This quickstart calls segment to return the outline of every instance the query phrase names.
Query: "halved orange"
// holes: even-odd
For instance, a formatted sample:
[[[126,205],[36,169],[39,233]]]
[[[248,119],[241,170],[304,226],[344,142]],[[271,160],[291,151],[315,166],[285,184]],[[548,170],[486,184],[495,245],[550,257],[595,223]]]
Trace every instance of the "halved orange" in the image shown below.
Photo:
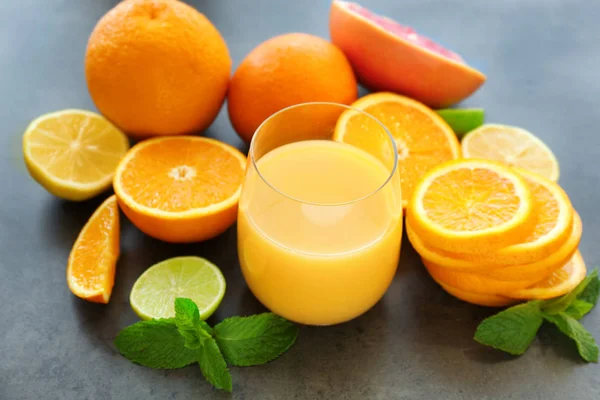
[[[424,259],[423,263],[432,277],[436,280],[452,286],[459,290],[482,294],[490,294],[505,295],[516,290],[527,288],[540,280],[540,275],[522,279],[509,281],[495,279],[481,274],[457,271],[440,266]]]
[[[521,128],[511,126],[495,124],[485,124],[467,134],[463,139],[461,145],[464,158],[475,158],[495,160],[511,166],[523,168],[539,174],[553,181],[557,181],[559,177],[559,165],[555,156],[545,143],[531,133]]]
[[[68,261],[66,277],[68,286],[72,293],[79,297],[88,301],[105,304],[109,302],[114,282],[116,264],[120,251],[119,213],[116,196],[112,195],[103,202],[90,218],[81,231],[72,248]]]
[[[383,92],[371,94],[363,97],[352,104],[353,107],[369,113],[385,125],[395,140],[398,153],[398,169],[401,179],[403,203],[405,209],[417,183],[423,175],[434,167],[446,161],[459,158],[461,154],[459,142],[451,127],[435,112],[423,104],[410,98],[395,94]],[[374,122],[370,121],[368,117],[355,112],[346,112],[340,118],[335,129],[334,140],[340,141],[351,144],[369,151],[376,151],[375,155],[379,157],[382,149],[372,149],[378,142],[369,137],[368,132],[380,132],[380,127],[369,128]]]
[[[246,164],[246,157],[235,148],[214,139],[192,136],[177,136],[151,139],[139,143],[130,150],[120,163],[115,174],[114,189],[123,212],[140,230],[152,237],[169,242],[191,242],[205,240],[219,235],[231,226],[236,220],[238,202]]]
[[[570,292],[585,278],[587,271],[585,263],[579,251],[577,251],[573,256],[570,261],[566,263],[563,267],[555,271],[539,282],[527,288],[511,292],[507,295],[512,298],[529,300],[538,299],[543,300],[558,297]]]
[[[456,288],[446,283],[433,278],[447,293],[459,299],[472,304],[490,307],[503,307],[515,304],[519,302],[519,300],[514,299],[499,295],[475,293]]]
[[[461,159],[447,162],[429,171],[419,182],[410,201],[407,213],[407,222],[415,233],[429,246],[456,253],[487,253],[523,241],[533,229],[533,200],[532,193],[524,179],[507,167],[499,163],[483,160],[467,160]]]

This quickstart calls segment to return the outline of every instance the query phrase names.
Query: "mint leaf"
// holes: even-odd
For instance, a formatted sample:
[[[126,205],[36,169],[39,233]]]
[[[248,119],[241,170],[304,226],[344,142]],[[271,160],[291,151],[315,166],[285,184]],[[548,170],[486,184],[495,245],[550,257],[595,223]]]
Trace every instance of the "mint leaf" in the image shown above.
[[[576,319],[580,319],[590,311],[593,307],[593,305],[584,300],[574,299],[564,312],[564,313]]]
[[[210,335],[212,335],[212,329],[206,322],[201,319],[197,305],[190,299],[186,298],[176,298],[175,303],[176,322],[178,326],[187,327],[200,328],[207,332]]]
[[[181,368],[197,361],[197,351],[191,350],[185,346],[185,340],[179,333],[174,319],[158,319],[160,320],[143,321],[136,323],[121,330],[114,342],[120,353],[131,361],[152,368],[170,369]]]
[[[544,301],[541,306],[542,310],[547,314],[556,314],[566,310],[573,301],[585,292],[586,292],[586,296],[593,296],[595,283],[590,293],[587,293],[587,288],[589,284],[598,279],[598,272],[597,269],[580,282],[578,286],[570,292],[560,297]],[[596,302],[587,301],[592,304]],[[597,300],[597,295],[594,299]]]
[[[224,356],[228,363],[237,366],[249,366],[263,364],[276,358],[289,349],[295,341],[298,333],[298,326],[272,313],[264,313],[247,317],[234,317],[226,319],[214,327],[214,336]]]
[[[507,309],[481,322],[476,331],[474,339],[481,344],[487,345],[514,355],[519,355],[524,353],[535,338],[538,330],[543,322],[543,318],[539,301],[531,301],[526,303],[517,305]]]
[[[203,321],[201,321],[197,305],[192,300],[185,298],[177,298],[175,301],[175,322],[179,332],[185,338],[185,346],[191,349],[196,349],[200,347],[203,339],[211,337],[212,329]],[[203,324],[208,328],[209,332],[205,330]]]
[[[559,330],[575,341],[579,354],[585,361],[592,362],[598,362],[599,349],[592,335],[575,319],[565,313],[562,312],[557,314],[550,314],[544,313],[544,318],[558,327]]]
[[[596,305],[598,298],[600,294],[600,280],[598,277],[598,269],[594,269],[594,270],[589,276],[590,279],[588,284],[581,292],[577,297],[577,299],[584,301],[592,305],[592,307]]]
[[[227,367],[224,357],[222,355],[216,342],[213,338],[207,338],[202,340],[199,352],[199,358],[198,360],[201,370],[207,381],[217,388],[230,392],[232,391],[232,378]]]
[[[199,310],[195,303],[191,300],[186,298],[176,298],[174,306],[175,310],[175,320],[178,327],[179,328],[185,327],[194,328],[195,324],[200,320]]]

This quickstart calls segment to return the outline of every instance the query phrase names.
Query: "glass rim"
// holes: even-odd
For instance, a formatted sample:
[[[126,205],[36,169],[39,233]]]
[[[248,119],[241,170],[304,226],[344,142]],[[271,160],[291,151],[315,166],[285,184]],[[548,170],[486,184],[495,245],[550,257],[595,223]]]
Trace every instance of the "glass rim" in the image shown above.
[[[356,203],[364,200],[376,194],[389,184],[397,170],[398,166],[398,154],[396,142],[394,138],[385,125],[374,116],[360,109],[339,103],[331,102],[304,102],[284,108],[272,114],[262,122],[256,130],[251,140],[249,151],[249,156],[253,166],[261,180],[274,191],[284,197],[302,204],[318,206],[342,206]],[[330,203],[323,203],[306,201],[289,195],[272,185],[262,174],[259,168],[254,154],[255,142],[260,133],[261,129],[275,117],[285,112],[293,109],[321,105],[331,106],[346,109],[342,112],[351,111],[362,114],[370,118],[378,124],[391,142],[394,160],[393,165],[387,177],[382,184],[372,191],[361,197],[344,202]]]

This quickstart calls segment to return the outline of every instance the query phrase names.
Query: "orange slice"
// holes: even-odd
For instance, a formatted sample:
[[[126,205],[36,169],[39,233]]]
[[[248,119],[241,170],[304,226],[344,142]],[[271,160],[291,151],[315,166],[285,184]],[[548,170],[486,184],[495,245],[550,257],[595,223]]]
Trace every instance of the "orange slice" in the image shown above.
[[[71,251],[68,261],[66,277],[69,289],[77,296],[88,301],[105,304],[109,302],[114,283],[115,269],[120,250],[119,214],[116,196],[113,195],[103,202],[90,218],[80,233]]]
[[[575,213],[570,236],[561,248],[547,258],[531,264],[515,265],[496,267],[491,267],[485,263],[479,263],[466,260],[448,257],[448,252],[443,252],[437,249],[434,250],[424,244],[422,240],[415,233],[408,223],[406,229],[410,242],[421,257],[431,263],[460,272],[468,272],[482,274],[492,279],[512,281],[528,280],[543,277],[557,269],[561,268],[565,263],[569,261],[577,249],[582,235],[582,223],[581,219],[577,213]]]
[[[523,241],[531,232],[533,225],[533,200],[531,191],[523,178],[500,163],[482,160],[455,160],[443,164],[428,172],[418,184],[410,201],[407,213],[407,223],[423,241],[433,247],[456,253],[486,253]]]
[[[529,287],[540,280],[540,275],[534,276],[527,279],[508,281],[494,279],[487,276],[474,273],[464,272],[458,272],[435,264],[423,259],[423,263],[432,277],[437,281],[443,282],[459,290],[481,294],[495,294],[504,296],[511,292]]]
[[[510,165],[523,168],[539,174],[553,181],[557,181],[559,177],[559,165],[555,156],[549,148],[537,137],[525,130],[517,127],[494,124],[485,124],[467,134],[463,139],[461,145],[464,158],[480,158],[494,160]]]
[[[577,251],[569,262],[539,282],[525,289],[518,290],[510,293],[509,297],[517,299],[524,299],[528,300],[537,299],[544,300],[561,296],[571,291],[585,278],[587,271],[585,263],[579,251]]]
[[[572,232],[573,217],[574,211],[568,196],[557,184],[534,173],[519,168],[518,172],[525,178],[533,194],[535,223],[533,229],[525,239],[520,243],[484,254],[463,253],[459,254],[437,250],[442,258],[450,258],[449,263],[442,260],[441,265],[463,267],[468,268],[475,264],[491,267],[528,264],[537,262],[547,258],[556,253],[569,238]],[[425,249],[424,253],[425,258],[430,258],[427,253],[436,252],[436,250]]]
[[[372,115],[385,125],[395,140],[398,153],[398,169],[401,179],[404,209],[405,209],[417,183],[423,175],[434,167],[446,161],[460,158],[460,145],[451,127],[435,112],[420,102],[400,95],[385,92],[371,94],[363,97],[353,103],[352,107],[362,110]],[[342,115],[335,129],[334,140],[340,141],[351,144],[369,151],[376,151],[375,155],[380,157],[381,150],[371,148],[376,141],[372,140],[365,132],[377,132],[378,127],[368,128],[375,122],[369,121],[368,117],[355,112],[347,112]]]
[[[152,237],[169,242],[190,242],[206,240],[222,233],[235,222],[237,215],[237,207],[247,158],[236,149],[224,143],[209,138],[190,136],[156,138],[140,142],[130,150],[120,163],[115,174],[114,189],[123,212],[140,230]]]
[[[558,184],[539,175],[523,169],[515,169],[519,174],[525,178],[533,194],[535,223],[531,232],[522,242],[501,249],[495,252],[485,255],[483,259],[480,254],[470,255],[466,254],[464,258],[473,261],[484,262],[488,265],[512,265],[533,263],[551,256],[564,244],[571,235],[574,211],[568,196]]]
[[[447,293],[459,299],[472,304],[489,307],[503,307],[515,304],[520,301],[500,295],[490,294],[485,294],[475,293],[458,289],[446,283],[433,278]]]

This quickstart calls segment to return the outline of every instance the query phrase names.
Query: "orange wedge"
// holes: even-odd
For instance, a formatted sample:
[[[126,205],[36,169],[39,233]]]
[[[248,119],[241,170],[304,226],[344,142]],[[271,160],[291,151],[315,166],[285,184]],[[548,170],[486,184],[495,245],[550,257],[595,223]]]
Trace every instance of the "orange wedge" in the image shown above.
[[[463,139],[461,145],[464,158],[480,158],[494,160],[513,166],[523,168],[539,174],[553,181],[557,181],[559,177],[559,165],[555,156],[549,148],[537,137],[525,130],[517,127],[494,124],[485,124],[467,134]]]
[[[517,299],[524,299],[528,300],[537,299],[543,300],[561,296],[571,291],[585,278],[587,271],[585,263],[579,251],[577,251],[569,262],[568,262],[561,268],[555,271],[539,282],[525,289],[517,290],[508,294],[509,297]]]
[[[114,283],[115,269],[120,250],[119,214],[116,196],[113,195],[103,202],[90,218],[80,233],[72,249],[68,260],[67,271],[67,280],[68,286],[72,293],[81,298],[91,302],[108,304]]]
[[[424,242],[433,247],[456,253],[487,253],[523,241],[533,229],[533,197],[528,185],[523,178],[502,164],[483,160],[455,160],[443,164],[429,171],[419,182],[410,201],[407,213],[407,224]]]
[[[472,304],[490,307],[503,307],[515,304],[520,301],[500,295],[490,294],[482,294],[461,290],[441,281],[438,281],[434,278],[439,285],[449,294],[459,299]]]
[[[401,179],[404,209],[405,209],[417,183],[423,175],[434,167],[446,161],[460,158],[460,144],[451,127],[435,112],[423,104],[410,98],[395,94],[383,92],[372,94],[362,97],[351,106],[369,113],[385,125],[395,140],[398,153],[398,169]],[[370,140],[365,132],[373,122],[367,117],[356,112],[343,114],[335,128],[334,140],[351,144],[369,151],[376,151],[375,155],[379,157],[381,149],[370,149],[376,141]],[[378,127],[374,127],[373,132],[377,132]]]
[[[192,136],[178,136],[156,138],[141,142],[134,146],[121,161],[116,171],[113,185],[121,207],[126,216],[142,231],[152,237],[169,242],[191,242],[205,240],[219,235],[231,226],[236,220],[238,203],[247,158],[236,149],[222,142],[208,138]]]

